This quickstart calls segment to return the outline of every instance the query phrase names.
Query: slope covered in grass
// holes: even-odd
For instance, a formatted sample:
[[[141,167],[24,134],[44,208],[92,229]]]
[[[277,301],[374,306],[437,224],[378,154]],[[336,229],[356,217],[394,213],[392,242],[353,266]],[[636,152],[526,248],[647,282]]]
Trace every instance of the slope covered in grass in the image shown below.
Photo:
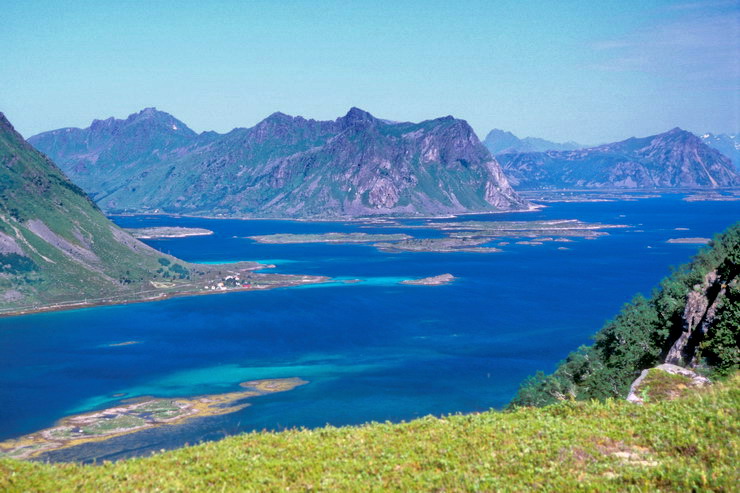
[[[736,376],[723,383],[685,395],[682,399],[638,406],[622,400],[580,402],[572,400],[543,408],[520,408],[514,411],[451,416],[440,419],[429,417],[402,424],[373,424],[355,427],[253,433],[137,459],[99,465],[45,464],[0,460],[0,491],[223,491],[346,490],[352,491],[409,490],[587,491],[639,490],[650,491],[733,490],[738,483],[738,411],[740,403],[740,377]]]

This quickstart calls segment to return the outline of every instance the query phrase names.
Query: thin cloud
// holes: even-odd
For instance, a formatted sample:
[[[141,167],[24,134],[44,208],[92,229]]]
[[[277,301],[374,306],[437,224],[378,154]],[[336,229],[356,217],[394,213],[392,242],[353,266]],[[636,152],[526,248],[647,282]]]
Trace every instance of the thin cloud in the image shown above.
[[[660,21],[647,28],[632,33],[620,39],[605,40],[593,44],[593,48],[604,60],[593,65],[596,69],[619,72],[643,72],[685,81],[698,81],[731,82],[740,83],[740,16],[736,10],[728,14],[685,15],[673,20]],[[689,4],[683,4],[684,10],[688,10]]]
[[[738,4],[737,0],[717,0],[713,1],[704,1],[688,2],[666,6],[663,10],[672,11],[702,10],[711,9],[732,8],[736,8]]]

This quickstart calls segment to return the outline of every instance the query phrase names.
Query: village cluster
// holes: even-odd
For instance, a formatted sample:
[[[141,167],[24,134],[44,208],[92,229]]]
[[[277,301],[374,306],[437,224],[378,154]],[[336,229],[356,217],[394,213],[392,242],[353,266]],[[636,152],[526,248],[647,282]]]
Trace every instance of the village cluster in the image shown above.
[[[214,291],[217,290],[224,291],[228,289],[239,288],[259,288],[256,286],[254,286],[247,282],[241,280],[239,275],[235,275],[233,276],[227,276],[221,281],[212,285],[208,285],[204,286],[204,290],[210,290]]]

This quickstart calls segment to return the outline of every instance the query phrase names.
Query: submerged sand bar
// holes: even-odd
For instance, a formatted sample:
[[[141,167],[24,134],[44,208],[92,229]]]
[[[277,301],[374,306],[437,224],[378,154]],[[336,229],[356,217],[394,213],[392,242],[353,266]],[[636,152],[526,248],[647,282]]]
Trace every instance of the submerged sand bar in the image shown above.
[[[67,448],[86,443],[105,440],[123,435],[166,425],[177,425],[191,419],[226,414],[238,411],[251,404],[238,402],[248,398],[291,390],[308,382],[299,378],[285,378],[243,382],[239,385],[245,390],[221,394],[206,395],[192,398],[139,398],[119,406],[98,411],[66,417],[61,420],[53,427],[15,439],[0,442],[0,457],[10,457],[18,459],[30,459],[47,452]]]

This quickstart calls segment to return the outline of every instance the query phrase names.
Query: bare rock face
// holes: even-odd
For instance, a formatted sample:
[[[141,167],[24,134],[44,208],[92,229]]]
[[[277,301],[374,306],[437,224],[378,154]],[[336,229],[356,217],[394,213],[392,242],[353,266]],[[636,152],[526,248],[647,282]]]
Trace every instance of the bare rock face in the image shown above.
[[[354,107],[346,115],[333,121],[317,121],[275,113],[250,129],[239,128],[221,136],[212,132],[196,135],[171,116],[155,110],[134,115],[123,121],[98,122],[87,129],[64,129],[41,134],[28,140],[50,156],[108,212],[141,212],[154,211],[208,215],[290,217],[392,215],[431,215],[525,209],[530,205],[513,191],[500,167],[466,122],[449,116],[418,123],[384,121]],[[123,148],[137,151],[111,152]]]
[[[696,349],[714,320],[718,307],[726,291],[726,286],[719,277],[716,271],[711,271],[706,275],[702,284],[696,286],[687,296],[683,317],[683,331],[668,352],[665,358],[665,363],[693,367],[697,366],[696,355]]]
[[[23,251],[18,244],[14,238],[4,233],[0,232],[0,254],[15,254],[24,256],[25,255]]]

